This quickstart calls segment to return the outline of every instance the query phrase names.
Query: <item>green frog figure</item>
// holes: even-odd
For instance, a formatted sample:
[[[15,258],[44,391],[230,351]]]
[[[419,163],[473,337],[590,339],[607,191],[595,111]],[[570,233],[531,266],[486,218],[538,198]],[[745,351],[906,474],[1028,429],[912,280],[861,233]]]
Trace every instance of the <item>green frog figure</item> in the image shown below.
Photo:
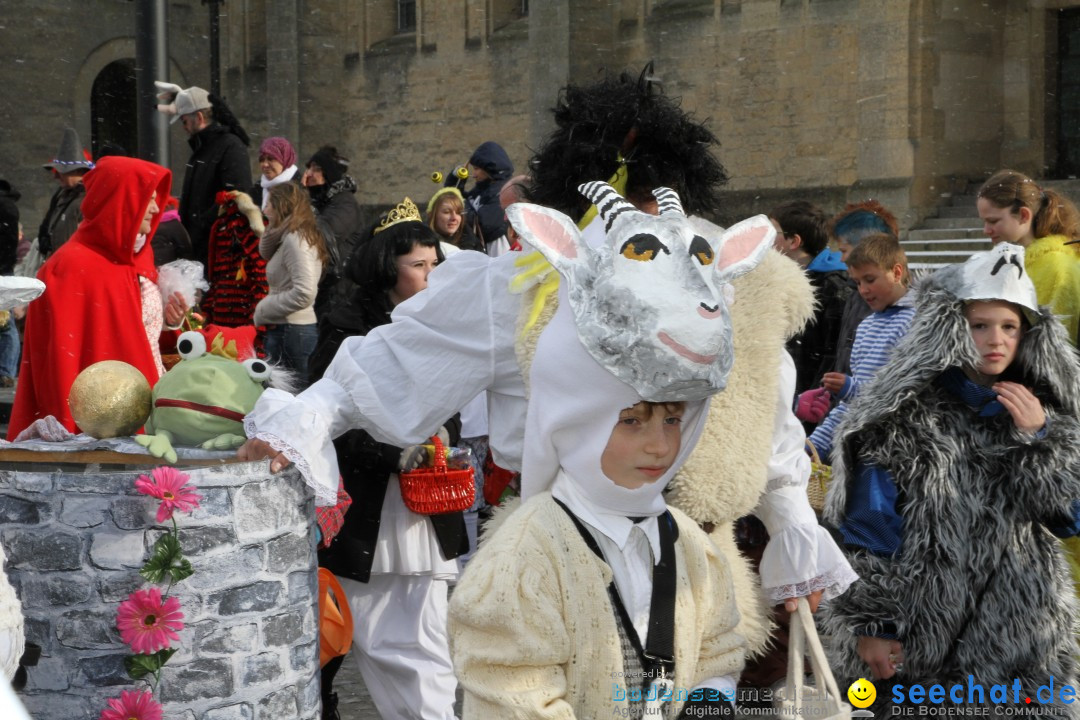
[[[239,447],[246,439],[243,427],[244,417],[254,406],[270,378],[272,368],[264,361],[253,357],[239,362],[235,342],[231,340],[227,346],[221,333],[215,337],[208,353],[205,338],[200,332],[190,331],[179,335],[177,350],[182,359],[159,379],[152,392],[152,410],[143,435],[135,436],[135,440],[153,455],[172,463],[177,462],[176,445],[202,448],[209,450],[229,450]]]

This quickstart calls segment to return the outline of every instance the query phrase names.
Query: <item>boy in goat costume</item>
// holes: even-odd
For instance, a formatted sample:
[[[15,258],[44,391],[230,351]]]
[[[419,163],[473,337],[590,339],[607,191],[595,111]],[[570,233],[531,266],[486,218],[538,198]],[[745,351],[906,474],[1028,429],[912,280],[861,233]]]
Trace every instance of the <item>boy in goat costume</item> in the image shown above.
[[[969,701],[992,704],[991,687],[1007,684],[1006,702],[1022,704],[1042,685],[1075,686],[1076,600],[1065,560],[1055,536],[1076,535],[1075,504],[1080,492],[1080,365],[1062,324],[1038,304],[1018,246],[1002,244],[961,264],[943,269],[921,282],[915,321],[889,361],[853,406],[838,435],[832,483],[825,508],[825,520],[839,528],[861,579],[825,610],[824,631],[831,636],[837,679],[876,676],[905,686],[939,684],[982,685],[986,692]],[[1004,308],[1012,319],[999,327],[1020,337],[1010,351],[1007,342],[983,340],[997,325],[987,308]],[[1076,718],[1077,706],[1055,694],[1053,713]],[[878,697],[886,701],[892,694],[879,682]],[[879,716],[889,712],[879,700]],[[1022,690],[1014,695],[1014,678]]]
[[[733,360],[730,321],[722,287],[757,264],[768,251],[773,233],[763,216],[746,220],[711,242],[694,232],[673,192],[658,188],[659,218],[638,211],[605,183],[589,183],[581,190],[600,210],[608,230],[606,242],[595,250],[584,243],[571,220],[560,213],[528,204],[514,204],[507,212],[523,238],[543,253],[564,276],[559,308],[540,334],[530,372],[531,398],[526,425],[522,485],[527,501],[501,523],[476,554],[451,601],[450,632],[455,668],[465,689],[465,717],[597,718],[627,709],[634,718],[644,712],[643,696],[666,675],[672,697],[663,715],[674,718],[696,688],[703,703],[707,692],[731,700],[743,661],[743,640],[734,631],[737,618],[728,564],[692,519],[665,506],[662,491],[691,451],[703,425],[708,397],[723,389]],[[684,426],[678,450],[637,429],[629,445],[613,445],[623,421],[638,429],[661,413]],[[666,632],[674,637],[669,652],[653,650]],[[642,400],[654,403],[641,418],[619,414],[643,409]],[[661,598],[666,590],[673,608],[665,613]],[[620,463],[635,465],[629,481]],[[675,580],[664,586],[665,563]],[[664,527],[674,528],[674,538],[665,536]]]
[[[337,468],[330,437],[360,426],[379,440],[403,446],[421,441],[480,392],[487,390],[491,449],[500,467],[521,470],[529,392],[528,370],[537,337],[555,312],[559,274],[540,256],[508,254],[492,260],[475,253],[459,253],[431,273],[428,289],[395,308],[393,322],[362,338],[347,340],[321,380],[295,398],[272,391],[264,394],[245,426],[252,441],[240,451],[242,457],[272,456],[275,468],[294,461],[310,482],[336,488]],[[740,616],[739,630],[756,650],[768,639],[765,605],[746,561],[736,551],[730,523],[739,516],[756,510],[773,536],[762,563],[763,589],[770,603],[823,590],[827,597],[841,593],[853,577],[837,546],[819,526],[804,494],[810,465],[802,448],[806,437],[791,412],[795,370],[783,350],[785,339],[803,325],[813,306],[812,290],[794,262],[768,252],[759,265],[727,286],[735,351],[728,389],[714,400],[698,451],[671,484],[669,499],[696,521],[713,529],[711,536],[732,563]],[[623,75],[586,87],[568,86],[554,113],[558,127],[537,155],[533,176],[537,202],[554,207],[581,223],[585,243],[595,246],[604,241],[604,222],[588,219],[595,212],[575,188],[584,182],[614,177],[635,198],[664,183],[676,189],[687,213],[716,212],[723,168],[708,149],[717,143],[715,136],[657,90],[648,78]],[[691,215],[703,238],[717,235],[721,229]]]

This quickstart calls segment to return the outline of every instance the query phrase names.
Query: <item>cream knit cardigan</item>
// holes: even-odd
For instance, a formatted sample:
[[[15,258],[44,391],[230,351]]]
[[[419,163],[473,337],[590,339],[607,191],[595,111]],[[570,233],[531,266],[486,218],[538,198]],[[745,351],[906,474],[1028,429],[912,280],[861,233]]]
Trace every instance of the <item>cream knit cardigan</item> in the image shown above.
[[[454,669],[465,691],[464,719],[605,719],[628,705],[612,699],[614,683],[626,689],[618,627],[607,589],[613,578],[610,568],[590,550],[567,515],[546,492],[523,504],[484,539],[451,597],[448,628]],[[676,687],[689,691],[706,679],[740,673],[744,663],[743,639],[733,631],[738,621],[728,563],[694,522],[674,508],[670,509],[680,529],[675,551],[678,567],[675,624]],[[672,715],[677,714],[683,703],[677,702]]]

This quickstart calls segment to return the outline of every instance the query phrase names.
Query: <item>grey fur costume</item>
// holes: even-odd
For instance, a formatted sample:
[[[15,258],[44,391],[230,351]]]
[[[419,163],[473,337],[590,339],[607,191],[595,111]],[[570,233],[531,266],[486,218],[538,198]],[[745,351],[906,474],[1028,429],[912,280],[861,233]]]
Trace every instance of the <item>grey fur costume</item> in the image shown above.
[[[1080,365],[1061,324],[1043,307],[1038,322],[1026,332],[1010,372],[1020,369],[1015,379],[1031,389],[1041,401],[1047,416],[1047,434],[1039,440],[1018,432],[1008,412],[984,418],[935,381],[947,368],[978,366],[979,358],[960,301],[952,291],[960,265],[940,271],[921,283],[916,319],[887,364],[852,407],[838,433],[833,480],[823,516],[831,526],[840,526],[858,461],[891,471],[898,491],[897,509],[903,520],[902,548],[893,557],[876,556],[861,548],[849,550],[849,562],[862,579],[822,611],[823,631],[833,637],[831,664],[842,686],[870,672],[856,652],[858,636],[886,633],[891,620],[905,653],[903,673],[878,685],[878,700],[873,709],[882,714],[890,696],[887,683],[965,684],[969,674],[989,692],[994,684],[1009,684],[1018,677],[1027,698],[1054,676],[1055,690],[1065,684],[1076,686],[1076,596],[1058,541],[1046,528],[1067,522],[1072,499],[1080,497]],[[1080,717],[1076,703],[1056,711],[1065,717]]]

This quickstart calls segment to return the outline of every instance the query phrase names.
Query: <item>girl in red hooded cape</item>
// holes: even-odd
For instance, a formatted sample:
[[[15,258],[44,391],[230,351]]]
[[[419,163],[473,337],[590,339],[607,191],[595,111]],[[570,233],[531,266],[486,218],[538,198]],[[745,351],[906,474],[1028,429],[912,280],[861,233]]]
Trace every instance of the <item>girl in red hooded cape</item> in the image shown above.
[[[92,364],[106,359],[127,362],[142,372],[152,387],[160,375],[144,324],[144,305],[140,279],[157,280],[150,242],[161,216],[150,201],[164,202],[169,196],[171,172],[164,167],[138,159],[110,156],[102,159],[84,178],[83,220],[72,238],[49,258],[37,275],[47,286],[41,297],[30,305],[26,317],[21,370],[7,439],[11,439],[36,420],[52,414],[71,432],[78,432],[67,403],[70,388],[79,372]]]

